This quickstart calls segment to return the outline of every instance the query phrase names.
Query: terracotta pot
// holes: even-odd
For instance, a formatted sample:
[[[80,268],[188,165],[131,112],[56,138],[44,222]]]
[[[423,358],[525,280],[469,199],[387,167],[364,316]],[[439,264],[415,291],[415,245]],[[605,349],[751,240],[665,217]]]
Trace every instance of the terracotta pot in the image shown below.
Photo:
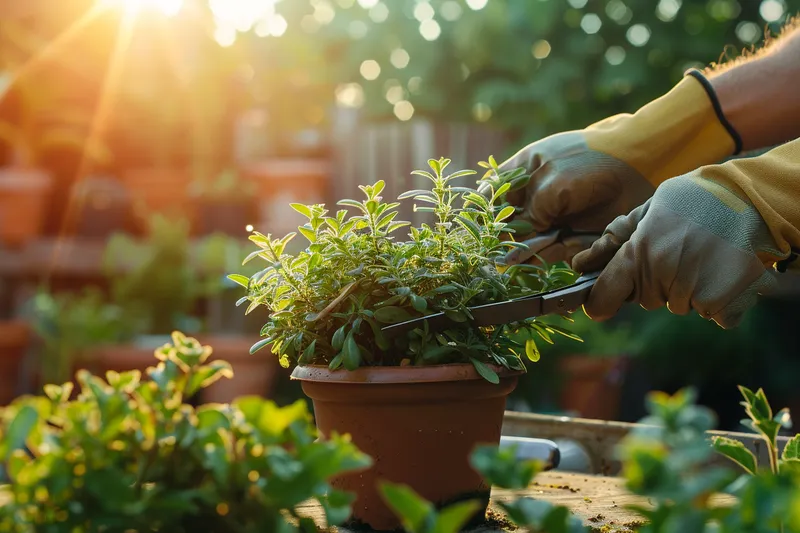
[[[255,181],[258,187],[257,196],[259,202],[257,228],[261,231],[281,235],[296,230],[297,226],[304,224],[305,218],[290,207],[290,203],[314,204],[325,203],[328,196],[328,185],[331,173],[331,166],[327,160],[313,159],[270,159],[243,169],[243,173],[247,178]]]
[[[562,409],[574,412],[585,418],[612,420],[618,416],[622,384],[622,376],[626,362],[625,357],[613,356],[570,355],[559,359],[559,370],[562,380],[562,387],[560,395],[560,405]]]
[[[0,405],[8,405],[17,395],[21,364],[31,339],[31,328],[26,322],[19,320],[12,320],[8,321],[0,321]]]
[[[374,459],[373,467],[365,471],[341,476],[331,480],[335,488],[356,493],[351,523],[370,527],[375,530],[392,530],[400,527],[400,523],[381,498],[377,484],[381,480],[408,485],[438,506],[465,499],[479,499],[483,505],[472,523],[482,522],[491,490],[469,463],[469,455],[478,444],[499,445],[506,398],[516,386],[518,373],[497,368],[502,380],[499,385],[490,384],[479,376],[471,364],[422,367],[384,367],[362,368],[352,372],[330,370],[326,367],[296,367],[291,378],[300,380],[303,390],[313,401],[316,423],[323,438],[333,432],[350,434],[355,444]]]
[[[190,181],[190,176],[188,171],[179,168],[159,167],[130,169],[122,173],[121,180],[130,194],[134,215],[142,229],[146,229],[146,218],[153,213],[160,213],[164,215],[179,218],[187,218],[191,216],[191,210],[187,208],[188,189]]]
[[[265,348],[251,355],[249,351],[251,347],[260,338],[216,336],[199,336],[198,340],[204,345],[212,346],[213,350],[210,360],[219,359],[227,361],[232,365],[234,375],[232,379],[221,379],[201,392],[201,400],[205,403],[229,403],[239,396],[248,395],[255,395],[268,397],[279,367],[276,357]]]
[[[52,186],[52,181],[50,176],[44,172],[36,169],[15,168],[2,168],[0,172],[0,243],[13,248],[19,248],[40,235],[47,215],[48,201]]]

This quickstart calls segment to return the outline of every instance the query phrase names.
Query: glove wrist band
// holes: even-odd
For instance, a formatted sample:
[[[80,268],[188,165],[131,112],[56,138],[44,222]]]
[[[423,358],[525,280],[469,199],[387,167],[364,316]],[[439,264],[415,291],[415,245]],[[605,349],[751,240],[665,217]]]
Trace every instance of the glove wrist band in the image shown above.
[[[694,78],[700,83],[706,92],[709,98],[716,115],[720,123],[728,133],[733,141],[735,146],[733,155],[737,155],[741,153],[742,147],[742,140],[740,135],[737,131],[724,115],[722,108],[715,90],[710,81],[697,69],[690,69],[684,74]]]

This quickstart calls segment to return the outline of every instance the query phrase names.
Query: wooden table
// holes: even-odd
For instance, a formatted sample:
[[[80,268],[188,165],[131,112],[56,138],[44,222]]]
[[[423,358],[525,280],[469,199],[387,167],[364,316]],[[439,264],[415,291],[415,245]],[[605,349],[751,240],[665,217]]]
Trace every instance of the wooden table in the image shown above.
[[[625,507],[632,504],[648,506],[647,499],[628,494],[625,489],[621,478],[552,471],[539,474],[531,487],[524,491],[512,491],[493,489],[492,502],[507,501],[526,496],[565,506],[595,531],[612,532],[624,532],[633,531],[636,526],[642,523],[640,518]],[[312,517],[321,526],[325,526],[324,513],[316,503],[303,504],[299,509],[301,515]],[[512,530],[484,527],[472,530],[472,533],[486,533]],[[719,496],[718,503],[723,505],[732,501],[730,497]],[[342,532],[348,532],[346,528],[335,528]]]

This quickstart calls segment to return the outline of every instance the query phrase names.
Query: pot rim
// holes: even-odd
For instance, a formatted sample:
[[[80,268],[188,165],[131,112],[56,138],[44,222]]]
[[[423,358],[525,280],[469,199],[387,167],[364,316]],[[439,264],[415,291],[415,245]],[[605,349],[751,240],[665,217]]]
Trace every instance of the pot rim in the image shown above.
[[[484,380],[471,363],[457,363],[425,366],[405,366],[361,367],[353,371],[344,369],[330,370],[326,365],[312,365],[296,366],[289,379],[310,382],[323,382],[353,384],[402,384]],[[526,372],[522,370],[514,370],[496,365],[487,365],[502,378],[520,376]]]

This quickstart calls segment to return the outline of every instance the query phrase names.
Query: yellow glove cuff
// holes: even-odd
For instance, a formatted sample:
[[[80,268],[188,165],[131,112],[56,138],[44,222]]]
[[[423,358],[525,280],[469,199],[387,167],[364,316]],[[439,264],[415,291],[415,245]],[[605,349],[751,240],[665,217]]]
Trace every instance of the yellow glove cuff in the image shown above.
[[[761,156],[735,159],[720,165],[707,166],[700,169],[699,175],[728,189],[743,199],[747,199],[759,212],[766,223],[780,251],[784,256],[789,255],[792,250],[800,250],[800,139],[779,146]]]
[[[701,166],[715,163],[741,151],[741,138],[724,116],[712,86],[699,71],[692,70],[671,91],[641,108],[634,114],[622,114],[613,116],[592,125],[584,130],[586,142],[591,149],[610,155],[628,164],[655,186],[670,178],[684,174]]]

